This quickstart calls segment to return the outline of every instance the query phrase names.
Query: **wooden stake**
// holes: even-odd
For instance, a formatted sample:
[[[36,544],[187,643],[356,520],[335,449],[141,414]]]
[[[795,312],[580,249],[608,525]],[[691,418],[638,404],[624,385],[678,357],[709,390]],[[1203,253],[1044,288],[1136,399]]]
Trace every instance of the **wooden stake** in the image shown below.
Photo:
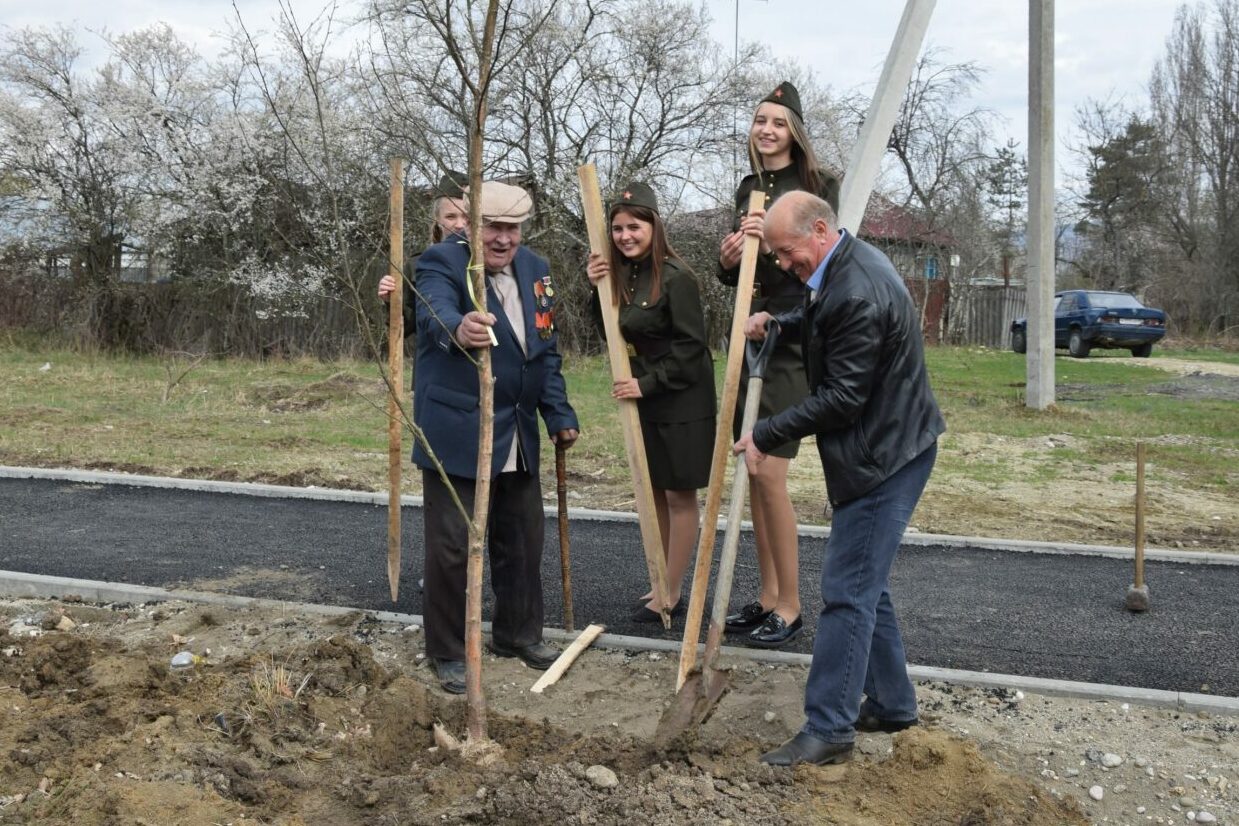
[[[652,591],[661,601],[664,628],[670,628],[670,596],[666,579],[666,558],[657,516],[636,399],[622,399],[618,401],[620,417],[634,490],[642,539]],[[577,168],[591,251],[610,261],[610,247],[597,172],[593,164],[586,164]],[[614,302],[610,274],[597,283],[612,376],[614,381],[628,380],[633,377],[626,346],[619,326],[619,311]]]
[[[589,647],[604,630],[605,626],[598,624],[590,624],[576,639],[556,660],[531,688],[531,692],[541,694],[545,688],[557,682],[566,671],[575,661],[585,649]]]
[[[556,464],[558,523],[560,554],[564,628],[568,631],[574,631],[573,602],[571,580],[571,569],[566,478],[566,456],[567,448],[560,444],[556,444]]]
[[[1145,443],[1137,442],[1136,448],[1137,466],[1135,524],[1135,587],[1138,589],[1144,587],[1145,505]]]
[[[401,487],[403,419],[401,413],[401,396],[404,392],[403,253],[403,209],[404,203],[403,164],[401,159],[393,158],[390,162],[390,185],[389,204],[390,218],[389,275],[396,281],[396,289],[390,294],[388,347],[389,352],[388,447],[388,468],[389,486],[387,572],[391,601],[397,602],[401,562]]]
[[[742,254],[730,335],[727,362],[710,476],[696,557],[690,601],[687,610],[676,688],[678,692],[696,661],[703,611],[709,580],[722,493],[730,450],[733,443],[732,431],[745,346],[744,326],[749,316],[760,240],[746,235]],[[751,193],[747,211],[751,213],[765,209],[765,191],[758,189]]]

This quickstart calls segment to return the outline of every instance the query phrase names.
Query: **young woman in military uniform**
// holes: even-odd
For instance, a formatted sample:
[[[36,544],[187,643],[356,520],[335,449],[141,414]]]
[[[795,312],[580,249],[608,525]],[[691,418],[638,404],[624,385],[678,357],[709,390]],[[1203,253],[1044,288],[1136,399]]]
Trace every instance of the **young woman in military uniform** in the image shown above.
[[[587,274],[595,285],[608,274],[619,311],[620,328],[628,347],[633,378],[613,384],[613,398],[637,400],[658,520],[665,551],[673,617],[684,612],[681,588],[696,542],[699,523],[698,489],[708,485],[716,426],[715,384],[699,288],[696,278],[670,247],[653,190],[643,183],[631,183],[617,196],[610,209],[611,265],[595,254],[590,257]],[[647,592],[632,617],[638,622],[660,622],[659,606]]]
[[[431,244],[439,243],[451,234],[460,232],[468,228],[468,205],[464,190],[467,180],[465,174],[449,169],[439,181],[432,210],[432,221],[430,229]],[[417,261],[422,253],[418,252],[409,257],[404,263],[404,291],[402,304],[405,338],[410,338],[416,333],[416,315],[415,296],[412,286]],[[395,286],[395,279],[385,274],[378,284],[378,297],[387,303]]]
[[[752,191],[764,189],[766,207],[786,191],[805,190],[822,197],[837,209],[839,179],[821,168],[804,126],[798,90],[789,82],[783,82],[760,102],[753,119],[747,144],[752,172],[742,180],[735,195],[737,228],[721,242],[717,276],[722,283],[734,287],[738,282],[739,264],[746,234],[761,234],[765,213],[746,214]],[[757,474],[750,475],[750,498],[761,583],[760,596],[727,617],[726,631],[747,633],[750,644],[777,648],[801,631],[796,520],[787,487],[787,470],[800,445],[791,442],[772,452]],[[781,339],[773,353],[766,374],[758,417],[769,417],[803,398],[808,392],[799,342]],[[778,259],[763,242],[757,265],[750,313],[764,311],[775,315],[802,304],[805,288],[798,278],[781,268]],[[738,438],[747,387],[747,365],[744,366],[733,430]]]

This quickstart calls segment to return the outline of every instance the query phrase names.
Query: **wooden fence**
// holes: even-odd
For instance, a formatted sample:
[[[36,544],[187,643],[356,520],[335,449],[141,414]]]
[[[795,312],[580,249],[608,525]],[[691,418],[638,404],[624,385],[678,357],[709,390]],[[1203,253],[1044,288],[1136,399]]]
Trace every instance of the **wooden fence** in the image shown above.
[[[1026,316],[1026,295],[1024,286],[973,286],[953,285],[948,340],[955,344],[984,346],[1001,349],[1010,347],[1010,329],[1012,320]]]

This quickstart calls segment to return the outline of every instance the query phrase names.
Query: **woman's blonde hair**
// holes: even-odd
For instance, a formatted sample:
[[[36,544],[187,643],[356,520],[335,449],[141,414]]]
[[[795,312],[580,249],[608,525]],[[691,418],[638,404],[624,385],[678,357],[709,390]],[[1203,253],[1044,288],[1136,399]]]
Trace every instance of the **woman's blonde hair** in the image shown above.
[[[766,103],[777,107],[782,110],[782,116],[788,124],[792,140],[791,153],[793,162],[796,166],[802,189],[814,193],[820,192],[823,184],[820,170],[821,166],[812,145],[806,128],[800,116],[787,107],[772,101],[762,101],[757,108]],[[750,128],[748,143],[748,152],[752,171],[760,177],[764,171]]]

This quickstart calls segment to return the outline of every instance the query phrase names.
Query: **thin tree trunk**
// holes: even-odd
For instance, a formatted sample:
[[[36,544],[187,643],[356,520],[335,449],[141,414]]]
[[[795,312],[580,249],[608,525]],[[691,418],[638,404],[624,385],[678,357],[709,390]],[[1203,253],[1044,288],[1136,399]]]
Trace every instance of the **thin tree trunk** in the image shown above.
[[[470,536],[467,569],[467,610],[465,628],[467,711],[467,733],[470,740],[480,742],[487,739],[486,703],[481,680],[481,622],[483,555],[489,510],[494,427],[494,381],[490,348],[481,348],[478,359],[480,424],[473,520]],[[481,163],[494,39],[499,0],[489,0],[485,22],[473,121],[470,132],[469,163],[470,197],[470,242],[471,258],[467,278],[472,279],[474,295],[485,309],[486,288],[481,237]]]

